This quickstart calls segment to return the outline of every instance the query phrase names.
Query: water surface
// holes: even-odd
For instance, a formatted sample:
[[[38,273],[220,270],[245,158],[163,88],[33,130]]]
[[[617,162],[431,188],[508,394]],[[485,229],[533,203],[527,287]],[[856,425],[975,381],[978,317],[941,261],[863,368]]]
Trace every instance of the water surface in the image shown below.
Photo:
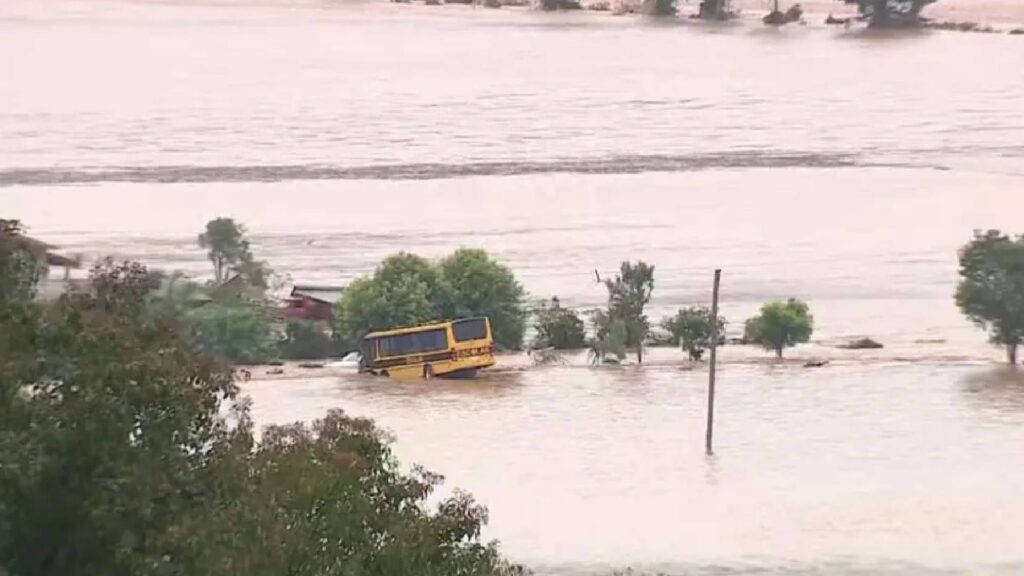
[[[459,246],[482,246],[513,268],[533,298],[556,296],[579,309],[601,305],[605,295],[592,275],[611,273],[623,259],[643,259],[657,266],[652,319],[707,300],[712,269],[724,268],[723,308],[734,334],[764,300],[794,296],[808,299],[817,317],[815,342],[791,351],[794,363],[772,367],[758,350],[731,346],[723,352],[717,457],[703,456],[704,372],[685,369],[677,351],[655,350],[647,367],[593,370],[578,356],[564,367],[517,371],[523,358],[503,358],[505,370],[474,383],[387,384],[348,375],[305,373],[247,384],[259,423],[311,420],[332,406],[375,418],[398,435],[397,456],[448,474],[449,484],[470,490],[492,509],[488,537],[500,538],[509,555],[549,574],[602,574],[627,567],[678,574],[1007,574],[1024,573],[1024,383],[990,364],[1000,356],[952,305],[957,249],[977,227],[1020,230],[1024,168],[1024,46],[1017,37],[944,33],[876,35],[807,26],[769,32],[750,22],[721,27],[586,14],[550,14],[344,2],[143,3],[90,0],[6,0],[0,11],[0,216],[21,218],[41,237],[91,257],[114,255],[207,277],[210,268],[194,239],[209,218],[230,215],[248,224],[258,254],[295,281],[340,283],[369,272],[383,256],[403,249],[438,257]],[[834,344],[859,334],[877,337],[887,348],[869,353],[838,352]],[[801,368],[807,357],[832,360],[820,371]]]

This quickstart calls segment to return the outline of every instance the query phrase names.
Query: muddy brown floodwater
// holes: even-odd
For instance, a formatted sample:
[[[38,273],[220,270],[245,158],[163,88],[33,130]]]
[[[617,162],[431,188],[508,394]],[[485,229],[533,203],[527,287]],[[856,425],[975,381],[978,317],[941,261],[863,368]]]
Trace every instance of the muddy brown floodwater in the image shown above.
[[[0,12],[0,216],[21,218],[39,236],[90,258],[110,254],[196,275],[209,274],[195,234],[213,216],[233,216],[249,225],[258,254],[295,281],[341,283],[370,271],[382,256],[403,249],[435,257],[460,246],[482,246],[512,267],[530,293],[587,309],[603,302],[592,271],[611,272],[620,260],[641,258],[657,266],[652,319],[707,299],[713,267],[723,267],[723,308],[733,336],[762,301],[792,296],[808,299],[818,319],[815,342],[792,351],[793,363],[772,367],[757,350],[729,346],[723,351],[716,458],[702,455],[705,371],[685,368],[677,351],[653,350],[649,366],[594,370],[576,356],[566,366],[521,370],[523,358],[503,357],[500,370],[473,382],[392,383],[346,373],[291,370],[285,379],[258,377],[246,385],[258,423],[308,421],[335,407],[374,418],[396,434],[398,457],[444,473],[491,508],[487,536],[500,539],[507,554],[545,574],[604,574],[629,567],[672,574],[1020,575],[1024,565],[1024,381],[993,363],[1001,357],[955,310],[956,250],[977,227],[1024,231],[1024,45],[1018,37],[934,32],[880,35],[815,26],[765,31],[753,19],[722,27],[595,15],[354,2],[137,2],[5,0]],[[834,344],[864,334],[887,345],[871,352],[838,351]],[[808,357],[832,360],[821,369],[803,369]]]

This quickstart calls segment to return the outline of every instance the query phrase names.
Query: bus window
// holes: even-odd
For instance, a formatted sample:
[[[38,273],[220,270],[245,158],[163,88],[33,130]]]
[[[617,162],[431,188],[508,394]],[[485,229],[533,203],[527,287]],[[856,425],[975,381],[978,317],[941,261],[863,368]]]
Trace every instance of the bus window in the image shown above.
[[[383,356],[400,356],[446,350],[448,346],[446,332],[443,328],[425,331],[381,337],[380,343]]]
[[[452,323],[452,328],[455,340],[458,342],[483,339],[487,337],[486,328],[486,320],[482,318],[460,320]]]

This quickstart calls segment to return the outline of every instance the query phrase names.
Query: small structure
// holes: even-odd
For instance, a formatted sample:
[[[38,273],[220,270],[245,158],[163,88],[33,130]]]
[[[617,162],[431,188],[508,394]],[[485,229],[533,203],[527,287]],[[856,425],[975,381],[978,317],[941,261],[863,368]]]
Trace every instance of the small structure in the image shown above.
[[[283,312],[284,318],[295,319],[301,319],[319,321],[333,321],[334,307],[344,294],[345,288],[340,286],[329,286],[297,285],[292,288],[290,295],[287,299]]]

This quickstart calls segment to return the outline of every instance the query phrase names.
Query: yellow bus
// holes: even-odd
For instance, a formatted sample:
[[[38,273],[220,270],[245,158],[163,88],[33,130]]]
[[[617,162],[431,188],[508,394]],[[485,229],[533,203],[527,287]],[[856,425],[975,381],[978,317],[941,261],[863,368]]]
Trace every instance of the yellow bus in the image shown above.
[[[493,340],[489,318],[470,318],[369,333],[364,338],[361,348],[360,372],[403,378],[472,377],[481,369],[495,364]]]

